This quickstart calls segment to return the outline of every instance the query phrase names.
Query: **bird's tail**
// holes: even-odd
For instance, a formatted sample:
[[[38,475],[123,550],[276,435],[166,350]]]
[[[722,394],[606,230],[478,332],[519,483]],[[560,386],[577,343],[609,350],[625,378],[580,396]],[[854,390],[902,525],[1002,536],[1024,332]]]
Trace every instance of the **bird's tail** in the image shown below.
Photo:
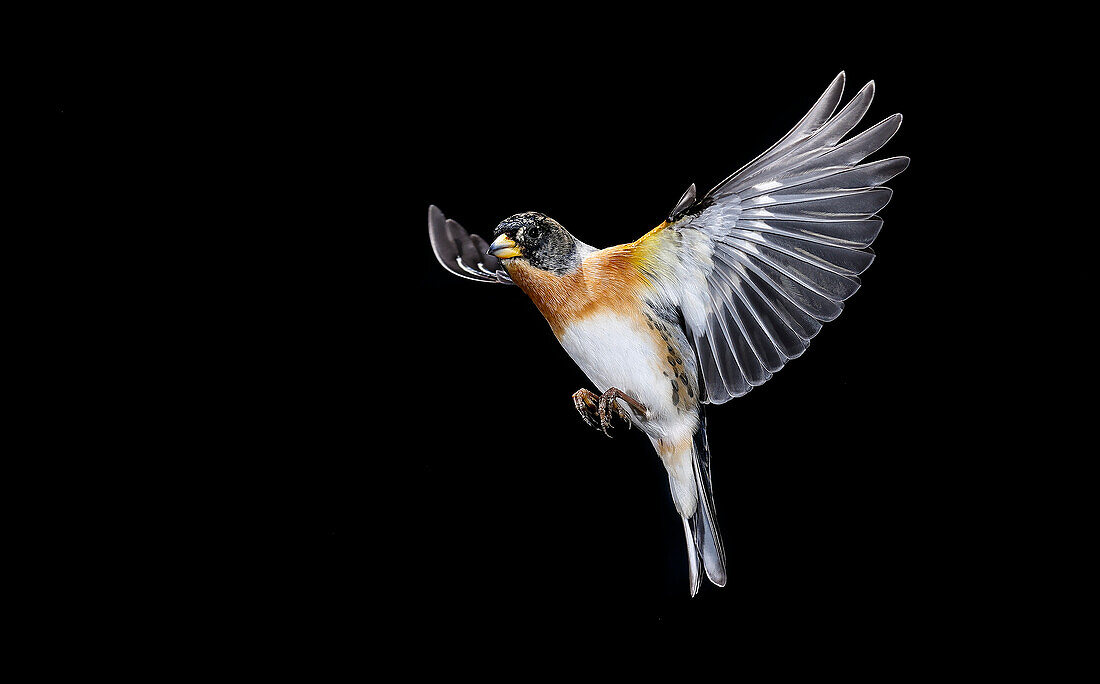
[[[693,597],[698,591],[703,571],[712,583],[720,587],[726,585],[726,558],[715,514],[710,468],[710,455],[706,432],[705,407],[701,407],[699,429],[694,436],[692,465],[697,495],[697,503],[694,514],[683,519],[689,561],[690,591]]]

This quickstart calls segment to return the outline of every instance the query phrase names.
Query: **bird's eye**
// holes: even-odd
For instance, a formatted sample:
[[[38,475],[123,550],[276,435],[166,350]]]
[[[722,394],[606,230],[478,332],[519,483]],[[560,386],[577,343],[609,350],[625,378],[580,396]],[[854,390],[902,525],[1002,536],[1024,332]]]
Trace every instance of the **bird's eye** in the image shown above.
[[[539,229],[537,225],[532,225],[525,230],[525,237],[531,240],[536,240],[539,236]]]

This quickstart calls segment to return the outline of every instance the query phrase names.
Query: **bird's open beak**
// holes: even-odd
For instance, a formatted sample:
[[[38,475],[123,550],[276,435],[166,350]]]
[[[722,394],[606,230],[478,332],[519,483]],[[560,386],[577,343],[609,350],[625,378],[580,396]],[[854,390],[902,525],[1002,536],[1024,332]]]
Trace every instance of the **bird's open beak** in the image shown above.
[[[500,234],[489,247],[487,254],[494,256],[500,259],[513,258],[522,254],[515,242],[504,234]]]

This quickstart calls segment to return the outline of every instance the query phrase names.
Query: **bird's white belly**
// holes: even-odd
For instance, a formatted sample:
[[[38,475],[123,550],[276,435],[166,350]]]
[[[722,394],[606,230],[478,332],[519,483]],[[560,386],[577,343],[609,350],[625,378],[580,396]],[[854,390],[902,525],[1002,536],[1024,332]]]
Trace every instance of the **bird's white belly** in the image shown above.
[[[648,415],[641,417],[620,399],[616,400],[634,424],[647,434],[668,470],[674,498],[681,513],[688,515],[695,510],[696,487],[693,474],[693,437],[698,426],[697,403],[674,399],[673,368],[664,342],[644,322],[639,326],[638,318],[602,312],[573,323],[565,328],[559,339],[564,348],[601,393],[612,387],[618,388],[646,406]],[[690,372],[695,374],[695,365],[692,359]]]
[[[662,347],[657,346],[654,336],[643,323],[639,326],[637,317],[628,317],[610,313],[599,313],[573,323],[563,330],[559,340],[566,351],[601,393],[612,387],[618,388],[644,404],[649,409],[651,421],[663,416],[670,417],[676,413],[672,400],[672,391]]]

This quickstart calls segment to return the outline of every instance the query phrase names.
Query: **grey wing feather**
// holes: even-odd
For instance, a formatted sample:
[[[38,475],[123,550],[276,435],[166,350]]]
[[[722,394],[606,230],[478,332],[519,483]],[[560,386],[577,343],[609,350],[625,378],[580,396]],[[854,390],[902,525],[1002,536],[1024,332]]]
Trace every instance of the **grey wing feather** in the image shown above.
[[[883,146],[899,128],[902,116],[894,115],[842,143],[841,139],[855,128],[872,103],[874,83],[869,83],[837,113],[844,83],[844,73],[837,76],[807,115],[781,140],[686,209],[678,204],[673,213],[682,212],[670,228],[692,238],[693,249],[683,252],[680,259],[705,273],[705,284],[683,278],[680,284],[685,325],[697,353],[707,401],[717,404],[742,395],[767,381],[790,360],[801,355],[825,322],[835,319],[860,285],[859,276],[875,258],[868,248],[880,231],[883,222],[876,214],[891,200],[892,190],[880,186],[907,168],[909,158],[899,157],[859,164]]]
[[[428,215],[429,237],[436,258],[443,267],[454,275],[470,280],[508,284],[512,282],[496,257],[487,254],[488,244],[478,235],[469,233],[456,221],[445,218],[442,212],[435,206],[431,204]]]

